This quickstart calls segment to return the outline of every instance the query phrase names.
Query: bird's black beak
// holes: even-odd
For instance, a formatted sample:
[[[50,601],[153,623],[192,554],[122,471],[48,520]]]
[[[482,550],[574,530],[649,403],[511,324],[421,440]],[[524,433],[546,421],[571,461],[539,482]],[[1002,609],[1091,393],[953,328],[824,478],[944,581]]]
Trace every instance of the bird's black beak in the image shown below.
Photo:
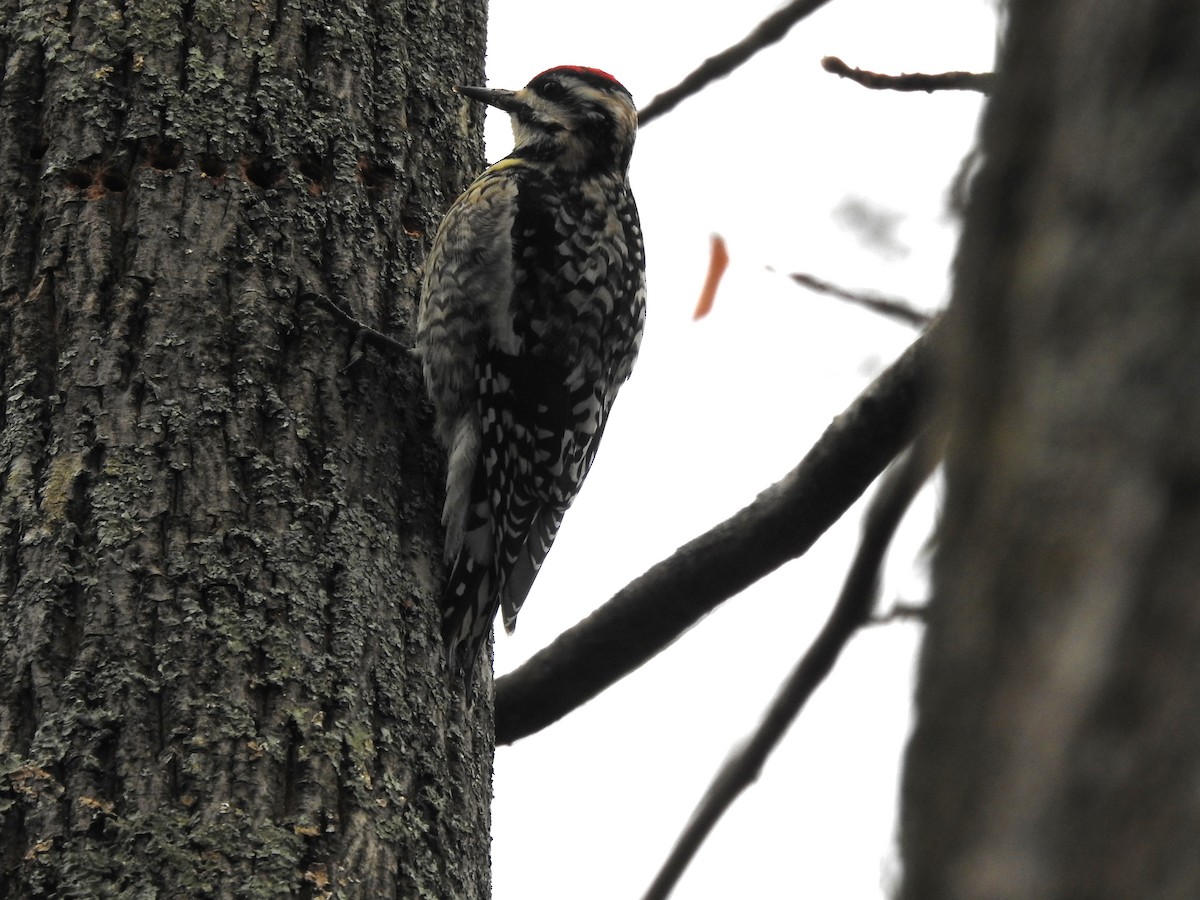
[[[455,92],[468,98],[497,108],[512,113],[522,105],[516,97],[516,91],[468,86],[454,86]]]

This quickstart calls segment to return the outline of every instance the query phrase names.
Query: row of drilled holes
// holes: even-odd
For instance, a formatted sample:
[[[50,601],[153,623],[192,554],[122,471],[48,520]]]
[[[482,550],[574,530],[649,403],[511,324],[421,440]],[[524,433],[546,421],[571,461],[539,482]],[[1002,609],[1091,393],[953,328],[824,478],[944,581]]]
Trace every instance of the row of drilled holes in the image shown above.
[[[67,172],[64,177],[68,184],[80,190],[96,194],[125,191],[128,186],[128,179],[104,165],[82,165]],[[269,188],[277,183],[284,170],[284,164],[275,159],[260,157],[240,162],[239,169],[242,178],[260,188]],[[147,166],[160,171],[172,171],[182,164],[184,156],[183,146],[177,142],[156,142],[148,147]],[[391,165],[379,164],[365,156],[361,156],[356,167],[356,179],[369,189],[382,189],[395,178]],[[322,161],[315,156],[304,156],[297,161],[297,168],[309,183],[309,190],[313,193],[323,192],[327,179]],[[197,167],[202,176],[219,181],[227,174],[228,166],[223,160],[213,154],[204,154],[197,158]],[[39,157],[46,151],[43,145]]]

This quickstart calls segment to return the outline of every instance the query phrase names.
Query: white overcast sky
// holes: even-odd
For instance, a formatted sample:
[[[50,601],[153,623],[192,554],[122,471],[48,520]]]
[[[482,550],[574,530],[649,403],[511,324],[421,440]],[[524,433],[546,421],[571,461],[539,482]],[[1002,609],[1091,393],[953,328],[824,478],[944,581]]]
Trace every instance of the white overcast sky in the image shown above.
[[[947,211],[947,188],[974,137],[981,99],[970,93],[908,94],[870,91],[823,72],[819,59],[834,54],[854,66],[890,73],[991,69],[995,43],[996,13],[989,0],[835,0],[724,80],[647,126],[639,136],[631,174],[647,242],[649,319],[638,366],[617,402],[594,468],[525,605],[516,635],[497,637],[497,672],[508,672],[656,562],[745,505],[794,466],[828,424],[914,337],[912,330],[799,288],[768,270],[808,272],[847,287],[898,295],[930,309],[945,302],[957,226]],[[726,604],[648,665],[560,724],[496,753],[493,856],[495,900],[640,898],[726,753],[753,729],[764,706],[826,617],[854,547],[856,511],[798,560]],[[898,874],[893,849],[898,768],[907,732],[918,628],[891,624],[859,635],[765,769],[704,846],[674,896],[680,900],[740,897],[880,898]],[[712,55],[744,36],[776,6],[758,2],[696,8],[650,0],[579,4],[555,0],[490,0],[489,85],[515,88],[554,64],[590,65],[613,72],[643,105]],[[883,601],[922,599],[921,554],[934,504],[927,496],[892,552]],[[691,319],[714,231],[727,237],[732,260],[712,315],[696,324]],[[861,202],[895,219],[890,247],[869,246],[837,211]],[[511,138],[504,115],[492,113],[486,130],[489,161],[509,153]]]

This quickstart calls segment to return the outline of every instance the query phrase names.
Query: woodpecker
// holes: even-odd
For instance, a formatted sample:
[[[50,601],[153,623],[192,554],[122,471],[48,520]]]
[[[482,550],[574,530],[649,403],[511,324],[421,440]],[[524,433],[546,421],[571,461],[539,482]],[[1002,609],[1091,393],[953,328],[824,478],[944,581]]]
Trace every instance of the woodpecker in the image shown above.
[[[518,91],[457,86],[459,94],[510,113],[515,143],[513,153],[486,169],[449,208],[435,236],[424,270],[416,347],[434,410],[436,436],[448,455],[446,495],[442,518],[449,575],[442,602],[442,631],[450,676],[461,668],[468,696],[477,659],[499,607],[506,630],[512,633],[519,612],[562,521],[590,469],[614,399],[633,368],[645,320],[645,262],[639,217],[627,177],[637,126],[637,112],[629,92],[612,75],[594,68],[563,66],[544,71]]]

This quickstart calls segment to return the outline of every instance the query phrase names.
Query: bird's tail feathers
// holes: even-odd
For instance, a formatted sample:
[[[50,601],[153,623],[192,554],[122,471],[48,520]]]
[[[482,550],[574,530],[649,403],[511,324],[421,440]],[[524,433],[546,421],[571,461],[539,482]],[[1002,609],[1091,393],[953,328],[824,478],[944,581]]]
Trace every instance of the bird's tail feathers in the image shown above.
[[[541,506],[528,523],[528,529],[508,566],[500,591],[500,598],[505,630],[510,634],[515,630],[517,616],[548,553],[563,519],[566,510],[550,506]]]
[[[448,580],[442,604],[442,636],[446,651],[448,678],[453,678],[456,672],[461,668],[468,695],[473,681],[474,670],[483,646],[487,640],[499,601],[493,586],[492,565],[478,563],[471,553],[468,542],[459,554]]]

